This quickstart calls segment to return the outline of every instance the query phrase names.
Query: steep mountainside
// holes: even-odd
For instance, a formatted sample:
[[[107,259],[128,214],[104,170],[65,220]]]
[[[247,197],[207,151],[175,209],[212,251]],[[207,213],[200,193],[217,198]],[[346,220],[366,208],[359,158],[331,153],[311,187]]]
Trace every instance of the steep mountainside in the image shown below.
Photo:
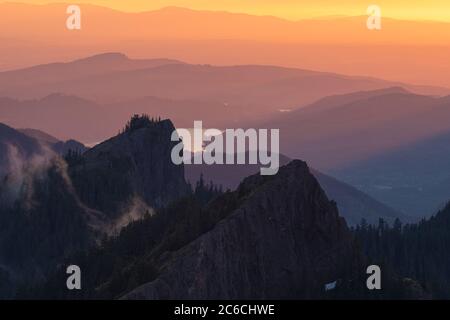
[[[161,272],[155,280],[143,285],[123,297],[127,299],[204,299],[249,298],[310,298],[319,295],[323,290],[324,284],[348,276],[358,261],[358,254],[349,231],[343,219],[339,217],[336,205],[329,201],[304,162],[294,161],[281,169],[276,176],[267,177],[256,175],[246,178],[236,191],[232,195],[238,199],[237,205],[213,228],[179,250],[169,252],[161,257]],[[214,204],[223,206],[224,202],[219,199],[208,208],[214,212]]]

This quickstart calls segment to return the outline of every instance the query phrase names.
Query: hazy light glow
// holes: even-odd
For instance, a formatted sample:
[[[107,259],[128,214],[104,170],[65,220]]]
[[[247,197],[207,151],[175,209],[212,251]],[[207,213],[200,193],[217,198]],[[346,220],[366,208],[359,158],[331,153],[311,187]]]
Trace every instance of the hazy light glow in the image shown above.
[[[152,0],[76,0],[75,3],[86,3],[104,6],[123,11],[130,11],[134,12],[154,10],[169,6],[176,6],[200,10],[207,10],[237,12],[259,15],[270,15],[292,20],[295,20],[326,16],[357,16],[364,15],[369,4],[375,4],[381,7],[384,16],[393,18],[409,20],[431,20],[450,21],[450,1],[446,0],[377,0],[365,2],[360,0],[266,0]],[[45,4],[52,1],[46,0],[22,0],[17,2],[36,4]]]

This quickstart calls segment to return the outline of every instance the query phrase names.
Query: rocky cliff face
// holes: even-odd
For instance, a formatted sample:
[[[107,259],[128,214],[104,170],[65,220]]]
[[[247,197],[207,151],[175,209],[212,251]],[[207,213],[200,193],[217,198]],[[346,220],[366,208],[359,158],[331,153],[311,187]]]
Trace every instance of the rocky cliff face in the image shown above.
[[[101,211],[108,215],[114,216],[120,213],[132,202],[138,199],[150,207],[155,208],[163,207],[172,201],[186,194],[189,188],[184,179],[184,168],[173,164],[170,157],[172,148],[177,142],[171,142],[171,134],[175,129],[170,120],[158,121],[147,121],[136,118],[140,123],[127,129],[122,133],[98,145],[84,153],[80,159],[71,168],[70,173],[76,189],[82,201],[90,207]]]
[[[324,284],[343,278],[350,274],[359,257],[350,233],[345,222],[338,214],[335,204],[329,201],[304,162],[295,160],[281,169],[277,175],[267,177],[256,175],[246,178],[234,193],[241,199],[238,207],[212,229],[178,251],[163,255],[161,259],[162,271],[157,279],[139,287],[124,296],[125,299],[213,299],[312,298],[317,297],[323,290]],[[215,202],[218,206],[223,205],[220,200]]]

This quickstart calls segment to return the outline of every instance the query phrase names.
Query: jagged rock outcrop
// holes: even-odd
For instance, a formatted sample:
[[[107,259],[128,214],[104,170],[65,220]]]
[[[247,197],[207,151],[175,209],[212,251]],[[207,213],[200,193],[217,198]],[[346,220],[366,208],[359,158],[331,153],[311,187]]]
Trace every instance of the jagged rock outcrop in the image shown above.
[[[176,142],[171,142],[171,135],[175,128],[170,120],[153,121],[137,117],[128,129],[122,133],[94,147],[83,154],[76,165],[71,166],[70,175],[81,200],[90,207],[103,212],[108,215],[114,216],[122,212],[125,206],[131,201],[137,197],[142,200],[149,206],[155,208],[162,207],[184,195],[188,192],[188,186],[184,179],[184,168],[173,164],[171,160],[171,151]]]
[[[322,292],[324,284],[350,275],[359,258],[351,235],[343,218],[339,217],[336,205],[328,199],[304,162],[296,160],[281,168],[276,176],[264,176],[256,175],[246,178],[235,192],[241,201],[237,208],[225,218],[216,224],[214,228],[179,250],[162,256],[160,265],[164,266],[156,280],[141,286],[125,295],[124,299],[250,299],[315,298]]]

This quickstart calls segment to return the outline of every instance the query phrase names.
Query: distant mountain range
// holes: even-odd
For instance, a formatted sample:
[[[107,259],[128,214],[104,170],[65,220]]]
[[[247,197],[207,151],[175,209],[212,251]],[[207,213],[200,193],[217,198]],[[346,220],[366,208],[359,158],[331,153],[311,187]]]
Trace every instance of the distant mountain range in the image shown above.
[[[73,95],[99,102],[113,102],[129,100],[150,96],[169,99],[213,101],[232,104],[257,106],[260,112],[267,109],[275,111],[281,108],[296,108],[326,96],[364,90],[372,90],[395,86],[402,86],[414,92],[422,94],[449,94],[449,89],[426,86],[419,86],[367,77],[347,76],[334,73],[312,71],[300,69],[258,65],[222,66],[188,64],[167,59],[133,60],[120,53],[108,53],[64,63],[55,63],[10,71],[0,72],[0,96],[22,99],[41,98],[54,93]]]
[[[361,92],[325,98],[305,107],[286,114],[281,114],[265,123],[259,124],[259,128],[280,128],[280,151],[291,157],[302,157],[319,169],[325,170],[343,167],[351,164],[359,160],[363,160],[406,145],[447,132],[450,128],[447,120],[450,114],[450,96],[439,98],[414,94],[408,92],[401,88],[389,88],[366,92]]]
[[[178,127],[191,128],[195,120],[203,119],[205,126],[220,127],[241,122],[243,118],[252,119],[252,109],[228,105],[220,102],[214,102],[197,100],[177,100],[153,97],[145,97],[128,101],[108,104],[100,104],[74,96],[58,94],[52,94],[41,99],[34,99],[30,100],[0,99],[0,119],[13,127],[31,127],[39,129],[65,139],[73,138],[82,141],[87,144],[97,143],[117,133],[117,129],[128,119],[131,114],[140,114],[144,113],[152,115],[172,118]]]
[[[361,16],[351,17],[333,17],[292,21],[272,17],[224,12],[200,11],[174,7],[170,7],[148,12],[126,13],[87,4],[80,4],[83,15],[82,30],[69,31],[65,25],[66,4],[35,5],[15,3],[1,3],[0,8],[3,17],[0,22],[0,35],[3,45],[0,55],[0,67],[4,70],[91,55],[96,52],[122,51],[137,57],[163,57],[195,63],[206,63],[222,65],[253,64],[276,65],[357,75],[366,75],[410,83],[427,84],[450,87],[448,55],[450,50],[445,41],[450,36],[450,24],[445,22],[393,20],[383,16],[383,32],[370,32],[366,27],[365,7],[361,7]]]
[[[0,121],[15,127],[33,127],[65,139],[73,138],[89,144],[102,140],[116,133],[116,129],[133,113],[142,113],[171,118],[177,127],[191,127],[194,120],[204,120],[205,126],[223,128],[240,126],[249,122],[261,124],[283,113],[295,110],[326,96],[341,94],[350,94],[355,91],[380,90],[400,84],[412,92],[423,94],[444,94],[450,91],[429,87],[421,87],[369,78],[348,76],[297,69],[254,65],[224,67],[205,65],[192,65],[168,59],[134,60],[118,53],[108,53],[66,63],[56,63],[0,73],[0,101]]]

